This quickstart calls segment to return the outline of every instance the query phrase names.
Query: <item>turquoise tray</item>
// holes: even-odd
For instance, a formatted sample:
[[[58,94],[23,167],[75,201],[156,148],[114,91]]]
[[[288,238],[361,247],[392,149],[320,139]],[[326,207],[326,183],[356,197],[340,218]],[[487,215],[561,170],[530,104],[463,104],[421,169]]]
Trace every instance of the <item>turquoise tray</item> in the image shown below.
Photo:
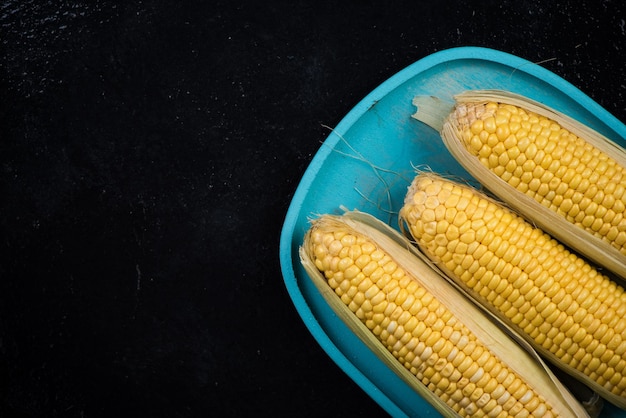
[[[323,213],[341,213],[341,206],[367,212],[397,228],[397,214],[416,167],[428,167],[435,171],[471,178],[448,153],[436,132],[411,117],[415,110],[411,100],[417,95],[432,95],[451,100],[453,95],[468,89],[502,89],[519,93],[548,105],[592,127],[621,145],[626,147],[626,126],[573,85],[546,69],[521,58],[494,50],[475,47],[461,47],[438,52],[421,59],[385,81],[354,107],[329,134],[310,164],[296,190],[286,216],[280,238],[280,261],[285,285],[297,311],[315,339],[335,363],[391,416],[431,417],[441,415],[380,362],[354,334],[336,316],[318,293],[299,263],[298,250],[311,218]],[[609,404],[605,406],[602,417],[626,417],[626,411],[621,411]]]

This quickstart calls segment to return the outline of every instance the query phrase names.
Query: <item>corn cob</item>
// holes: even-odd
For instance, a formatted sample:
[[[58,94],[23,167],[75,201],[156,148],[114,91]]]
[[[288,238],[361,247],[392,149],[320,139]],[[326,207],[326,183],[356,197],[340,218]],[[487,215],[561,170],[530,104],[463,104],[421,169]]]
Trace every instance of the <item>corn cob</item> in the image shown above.
[[[383,344],[395,363],[415,382],[413,387],[445,415],[505,417],[550,416],[586,416],[585,410],[563,388],[556,385],[548,371],[496,326],[474,305],[441,276],[407,249],[406,242],[402,245],[390,238],[388,233],[347,216],[338,217],[326,215],[315,220],[306,235],[300,253],[302,261],[312,279],[318,278],[321,294],[329,287],[335,292],[328,301],[340,304],[338,310],[349,311],[346,318],[365,328],[365,340],[374,339]]]
[[[602,397],[626,409],[626,294],[623,289],[543,231],[505,207],[477,190],[430,173],[423,173],[416,176],[408,191],[400,216],[401,220],[424,253],[458,284],[524,336],[534,348],[565,371],[576,377],[597,391]]]
[[[467,171],[493,193],[567,245],[626,279],[626,152],[606,138],[577,122],[536,102],[506,92],[470,91],[456,97],[454,108],[448,114],[438,116],[444,122],[440,127],[443,140],[450,152]],[[430,99],[417,98],[414,102],[419,107],[415,117],[420,119],[420,110],[427,113]]]

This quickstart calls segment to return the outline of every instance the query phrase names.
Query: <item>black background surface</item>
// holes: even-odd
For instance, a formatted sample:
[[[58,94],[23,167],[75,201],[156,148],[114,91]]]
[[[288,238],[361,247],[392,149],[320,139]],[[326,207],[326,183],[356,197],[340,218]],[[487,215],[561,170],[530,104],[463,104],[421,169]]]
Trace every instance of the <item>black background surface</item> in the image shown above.
[[[125,416],[158,417],[242,416],[264,413],[279,416],[377,416],[385,413],[328,358],[305,328],[284,288],[278,260],[278,241],[284,216],[298,181],[328,132],[322,125],[334,126],[366,94],[401,69],[433,52],[456,46],[487,46],[541,63],[582,90],[622,121],[626,121],[626,7],[621,0],[513,1],[267,1],[160,1],[133,2],[109,1],[0,1],[0,412],[2,416],[45,417],[96,417]]]

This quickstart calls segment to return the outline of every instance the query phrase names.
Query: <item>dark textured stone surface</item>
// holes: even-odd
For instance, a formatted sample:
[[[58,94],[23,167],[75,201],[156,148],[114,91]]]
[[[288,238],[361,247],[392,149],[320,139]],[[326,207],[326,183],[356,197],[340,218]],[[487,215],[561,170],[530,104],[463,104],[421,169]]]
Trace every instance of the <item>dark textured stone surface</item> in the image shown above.
[[[626,6],[619,0],[547,2],[525,0],[496,2],[470,1],[330,2],[179,2],[171,1],[117,2],[104,0],[95,3],[72,1],[0,1],[0,92],[0,192],[0,412],[7,416],[49,417],[152,416],[248,416],[260,412],[284,416],[371,416],[383,411],[333,364],[305,329],[284,288],[278,262],[278,240],[283,217],[299,179],[327,132],[321,125],[334,126],[366,94],[397,71],[437,50],[464,45],[486,46],[512,53],[541,64],[576,85],[621,120],[626,122]]]

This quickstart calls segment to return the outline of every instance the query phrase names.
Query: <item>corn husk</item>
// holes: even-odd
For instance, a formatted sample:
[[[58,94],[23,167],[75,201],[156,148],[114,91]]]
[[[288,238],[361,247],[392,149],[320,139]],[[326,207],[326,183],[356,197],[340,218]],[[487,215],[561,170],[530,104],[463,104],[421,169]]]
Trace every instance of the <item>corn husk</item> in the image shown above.
[[[584,408],[554,375],[541,358],[514,330],[500,321],[488,311],[472,302],[466,294],[446,277],[436,270],[424,256],[416,250],[404,236],[370,215],[355,211],[346,213],[342,216],[323,215],[312,221],[313,226],[323,222],[345,225],[353,230],[370,238],[381,249],[391,256],[398,265],[413,276],[420,284],[446,305],[449,310],[459,318],[463,318],[465,325],[513,370],[533,385],[537,392],[552,404],[559,416],[568,417],[588,417],[589,415]],[[300,249],[301,262],[317,289],[335,313],[383,363],[396,373],[401,379],[445,417],[458,416],[453,410],[430,391],[393,356],[376,337],[353,313],[332,290],[321,273],[312,261],[311,250],[308,239],[309,231]]]

